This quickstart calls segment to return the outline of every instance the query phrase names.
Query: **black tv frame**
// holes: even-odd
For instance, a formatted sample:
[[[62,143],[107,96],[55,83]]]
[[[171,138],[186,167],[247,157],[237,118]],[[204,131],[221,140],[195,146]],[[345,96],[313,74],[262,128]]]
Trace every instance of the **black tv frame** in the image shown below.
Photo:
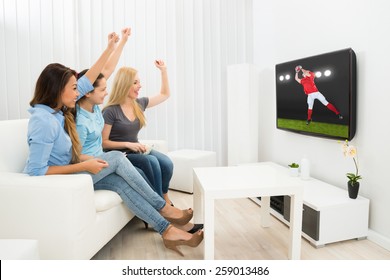
[[[311,136],[342,140],[352,140],[356,133],[357,98],[356,77],[357,70],[356,55],[352,48],[344,49],[322,54],[277,64],[275,66],[276,102],[276,127],[279,129]],[[318,71],[322,73],[325,69],[331,69],[335,76],[333,85],[326,77],[319,78],[315,77],[315,82],[319,90],[330,103],[335,103],[343,117],[343,120],[339,121],[330,113],[324,107],[317,99],[314,103],[313,112],[313,122],[308,125],[302,123],[306,122],[307,114],[307,107],[306,96],[301,85],[295,81],[295,67],[301,64],[303,68],[316,72]],[[340,128],[343,132],[336,135],[313,130],[313,124],[320,124],[327,126]],[[290,80],[279,81],[279,77],[283,76],[290,75]],[[292,126],[282,124],[281,120],[286,120],[287,124],[291,119]]]

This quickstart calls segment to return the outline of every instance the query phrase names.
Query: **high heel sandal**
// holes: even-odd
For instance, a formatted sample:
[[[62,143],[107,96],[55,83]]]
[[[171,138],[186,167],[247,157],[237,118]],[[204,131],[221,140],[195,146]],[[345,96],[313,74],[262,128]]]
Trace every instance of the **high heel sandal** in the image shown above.
[[[146,229],[148,229],[148,223],[145,221],[143,221],[145,228]]]
[[[171,223],[179,225],[185,225],[192,219],[193,215],[193,211],[189,211],[192,209],[190,208],[191,209],[182,210],[183,216],[179,218],[165,217],[164,218]]]
[[[203,239],[203,232],[202,230],[201,234],[196,233],[192,234],[192,235],[191,239],[187,240],[167,240],[165,237],[167,233],[173,226],[169,225],[167,229],[165,231],[162,236],[164,245],[167,248],[172,250],[176,252],[182,256],[184,256],[184,254],[176,247],[182,245],[193,247],[197,247],[200,244]]]
[[[202,224],[194,224],[192,228],[193,229],[191,229],[186,232],[193,234],[202,229],[203,229],[204,225]]]

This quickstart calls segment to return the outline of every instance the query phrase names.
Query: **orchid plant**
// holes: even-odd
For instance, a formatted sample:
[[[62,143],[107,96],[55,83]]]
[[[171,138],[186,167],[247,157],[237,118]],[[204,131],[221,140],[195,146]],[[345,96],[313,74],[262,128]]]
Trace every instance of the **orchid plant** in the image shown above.
[[[345,140],[344,144],[343,145],[343,153],[345,157],[351,157],[353,160],[355,166],[356,172],[357,173],[347,173],[346,175],[349,180],[348,182],[353,186],[358,182],[358,180],[362,179],[358,172],[359,172],[357,156],[357,150],[355,146],[351,145],[350,144],[348,140]]]

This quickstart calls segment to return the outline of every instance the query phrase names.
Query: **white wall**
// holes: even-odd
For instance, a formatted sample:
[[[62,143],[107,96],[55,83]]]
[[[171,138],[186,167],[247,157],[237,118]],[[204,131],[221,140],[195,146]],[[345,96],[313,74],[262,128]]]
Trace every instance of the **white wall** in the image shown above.
[[[252,0],[63,0],[0,0],[0,120],[24,118],[29,116],[27,111],[37,77],[44,67],[50,62],[60,62],[79,71],[90,66],[97,58],[105,47],[108,33],[112,31],[120,32],[121,28],[129,25],[132,29],[132,35],[126,46],[118,66],[128,65],[137,69],[143,86],[141,94],[145,96],[156,94],[160,86],[160,75],[153,62],[157,57],[167,62],[171,91],[171,98],[163,104],[146,112],[148,124],[141,136],[145,138],[167,139],[171,149],[191,148],[217,151],[218,163],[226,163],[226,66],[230,64],[252,62]],[[110,90],[111,81],[107,82]]]
[[[15,119],[28,117],[27,107],[33,93],[35,82],[39,74],[46,65],[54,61],[61,63],[65,63],[71,67],[76,67],[76,50],[77,44],[74,40],[73,34],[76,26],[75,5],[75,0],[59,0],[54,3],[50,0],[0,0],[0,120],[7,119]]]
[[[360,172],[363,177],[360,184],[360,194],[370,199],[370,238],[390,250],[390,220],[388,216],[390,212],[390,183],[388,182],[390,150],[387,144],[390,138],[389,115],[390,94],[386,82],[389,81],[390,43],[389,29],[390,25],[390,2],[386,0],[367,1],[363,0],[348,1],[344,0],[337,0],[301,2],[285,0],[266,1],[262,0],[254,0],[253,8],[254,28],[254,63],[260,68],[260,121],[259,160],[269,160],[284,164],[300,160],[304,154],[311,160],[311,175],[345,189],[347,180],[344,173],[354,172],[353,160],[342,157],[341,144],[333,140],[305,136],[276,129],[276,105],[274,71],[275,64],[350,47],[357,53],[357,91],[358,96],[357,121],[357,133],[351,144],[357,145],[360,165]]]

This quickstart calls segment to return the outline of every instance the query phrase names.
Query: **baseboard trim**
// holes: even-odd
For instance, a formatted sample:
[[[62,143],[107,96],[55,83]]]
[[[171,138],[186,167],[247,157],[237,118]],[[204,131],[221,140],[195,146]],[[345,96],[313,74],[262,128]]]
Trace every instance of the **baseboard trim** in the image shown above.
[[[369,228],[367,239],[373,242],[387,250],[390,251],[390,239],[370,229]]]

